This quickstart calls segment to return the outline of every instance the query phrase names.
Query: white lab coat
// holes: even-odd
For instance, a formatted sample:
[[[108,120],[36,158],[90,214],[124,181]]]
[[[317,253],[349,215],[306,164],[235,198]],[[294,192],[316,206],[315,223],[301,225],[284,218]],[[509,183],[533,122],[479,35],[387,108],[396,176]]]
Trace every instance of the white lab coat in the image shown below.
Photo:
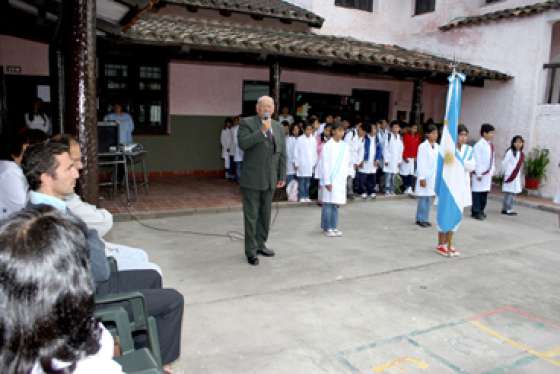
[[[234,158],[234,162],[242,162],[243,160],[244,154],[243,150],[239,147],[238,140],[238,133],[239,127],[238,125],[233,127],[231,131],[232,133],[233,145],[231,150],[231,154]]]
[[[351,167],[349,168],[348,172],[348,176],[354,178],[356,174],[356,170],[353,166],[359,163],[359,159],[358,155],[360,146],[361,139],[358,137],[357,129],[353,128],[346,133],[344,137],[344,141],[349,147],[349,152],[350,156],[349,161]]]
[[[482,138],[473,146],[473,153],[475,161],[475,169],[472,175],[472,192],[487,192],[491,190],[492,176],[494,175],[495,165],[495,155],[492,154],[490,143],[483,138]],[[489,173],[483,176],[483,174],[490,169]],[[481,180],[477,179],[481,176]]]
[[[383,171],[386,173],[390,173],[395,174],[399,172],[399,165],[402,161],[402,157],[404,146],[400,135],[395,135],[390,133],[385,143],[383,154],[384,164]]]
[[[415,192],[417,196],[435,196],[435,184],[436,180],[439,146],[437,143],[431,144],[426,140],[418,147],[417,164],[417,178]],[[420,180],[426,180],[426,187],[420,187]]]
[[[232,144],[231,145],[232,142],[231,129],[225,128],[221,131],[220,143],[221,141],[222,151],[221,156],[224,160],[224,165],[226,169],[229,169],[230,165],[230,151]]]
[[[458,151],[460,157],[463,161],[463,165],[465,170],[465,177],[466,187],[465,192],[466,194],[463,199],[466,208],[467,207],[472,205],[471,180],[470,174],[475,170],[475,162],[473,154],[473,147],[467,144],[463,144]]]
[[[513,155],[513,152],[510,148],[506,153],[506,154],[502,162],[502,169],[504,172],[504,182],[502,187],[502,191],[504,192],[517,194],[522,192],[522,180],[521,175],[523,170],[522,168],[513,181],[507,184],[506,181],[511,175],[515,169],[520,159],[521,152],[517,152],[516,156]]]
[[[294,122],[294,118],[291,114],[285,115],[282,114],[278,115],[278,121],[281,125],[283,123],[281,122],[287,121],[291,126]]]
[[[286,159],[287,164],[286,173],[288,175],[296,175],[294,162],[295,152],[296,141],[300,138],[292,136],[289,136],[286,141],[287,161]]]
[[[340,205],[346,204],[346,183],[350,161],[350,147],[346,142],[342,141],[337,142],[331,138],[323,147],[321,155],[321,177],[320,181],[323,203],[330,203]],[[332,192],[326,189],[325,185],[332,185]]]
[[[294,163],[297,169],[295,174],[299,177],[312,177],[314,169],[317,163],[317,142],[315,136],[309,136],[309,137],[304,134],[297,139],[295,146],[294,159]]]
[[[51,137],[52,133],[52,127],[51,122],[48,116],[44,114],[44,117],[40,115],[35,115],[32,120],[29,120],[29,115],[27,112],[25,115],[25,121],[27,128],[32,129],[40,130],[44,132]]]
[[[360,140],[360,144],[358,154],[358,164],[362,163],[363,160],[363,165],[357,170],[361,173],[368,174],[375,174],[377,170],[375,163],[376,156],[376,139],[372,138],[368,135]],[[369,152],[369,157],[367,161],[364,160],[365,155],[366,137],[370,137]]]

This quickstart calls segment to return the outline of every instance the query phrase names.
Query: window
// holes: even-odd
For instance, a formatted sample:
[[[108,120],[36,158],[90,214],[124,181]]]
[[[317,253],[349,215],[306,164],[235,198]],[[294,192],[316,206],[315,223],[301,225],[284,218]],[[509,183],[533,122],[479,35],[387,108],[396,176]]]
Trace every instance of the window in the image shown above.
[[[242,115],[247,116],[254,115],[255,111],[255,106],[258,98],[265,95],[269,95],[269,82],[263,81],[243,81],[242,104]],[[281,83],[280,90],[280,104],[275,106],[276,112],[280,111],[283,106],[289,106],[291,115],[295,115],[294,100],[294,84],[288,83]]]
[[[373,10],[373,0],[335,0],[335,5],[338,6],[357,9],[372,12]]]
[[[415,4],[414,15],[418,15],[435,11],[435,0],[415,0]]]
[[[168,134],[167,117],[167,62],[159,60],[149,61],[138,61],[122,57],[112,57],[105,60],[101,57],[100,64],[100,74],[98,83],[99,93],[99,111],[98,116],[100,120],[112,110],[112,105],[115,100],[123,102],[126,111],[133,117],[135,124],[134,134]]]

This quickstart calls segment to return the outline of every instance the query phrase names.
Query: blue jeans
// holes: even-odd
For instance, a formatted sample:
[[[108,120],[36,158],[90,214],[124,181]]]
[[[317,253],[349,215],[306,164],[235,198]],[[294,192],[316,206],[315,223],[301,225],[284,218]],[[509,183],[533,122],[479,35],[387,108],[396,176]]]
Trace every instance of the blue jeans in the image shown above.
[[[241,176],[242,162],[237,162],[236,160],[235,164],[236,172],[235,177],[235,181],[239,182]]]
[[[332,230],[337,228],[338,224],[338,206],[334,204],[330,203],[322,203],[321,220],[321,228],[326,231],[327,230]]]
[[[417,197],[418,202],[416,217],[416,222],[429,222],[430,218],[430,209],[432,204],[433,198],[432,196],[421,196]]]
[[[394,173],[385,173],[385,193],[390,192],[394,193],[395,187],[395,180],[396,174]]]
[[[298,177],[298,185],[299,199],[308,199],[309,197],[309,191],[311,179],[311,177]]]

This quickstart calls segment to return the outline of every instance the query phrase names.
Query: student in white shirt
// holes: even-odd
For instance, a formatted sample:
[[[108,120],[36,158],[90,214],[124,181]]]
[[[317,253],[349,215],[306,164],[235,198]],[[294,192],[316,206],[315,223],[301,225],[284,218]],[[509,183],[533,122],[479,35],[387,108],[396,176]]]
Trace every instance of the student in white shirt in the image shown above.
[[[458,139],[456,147],[457,157],[463,165],[465,174],[464,176],[465,184],[464,195],[463,197],[464,207],[472,206],[471,186],[470,174],[475,168],[475,163],[473,155],[473,150],[471,146],[467,144],[469,132],[465,125],[461,124],[458,127]],[[448,232],[438,231],[438,244],[436,251],[444,256],[459,256],[460,252],[453,246],[452,241],[453,237],[459,226],[458,224],[455,228]]]
[[[374,200],[376,197],[375,189],[376,183],[376,175],[377,169],[381,160],[381,152],[380,145],[377,140],[377,127],[368,123],[365,123],[359,131],[360,133],[361,142],[358,159],[359,160],[358,169],[358,173],[359,185],[358,192],[363,199],[369,198]]]
[[[521,178],[525,157],[523,150],[524,144],[524,139],[519,135],[515,135],[512,140],[510,147],[507,151],[502,163],[502,168],[504,172],[504,179],[502,187],[504,194],[502,214],[510,216],[514,216],[518,213],[513,210],[514,196],[522,192],[522,185]]]
[[[483,124],[481,127],[481,138],[474,146],[473,151],[476,167],[472,175],[472,204],[471,215],[474,219],[483,220],[486,218],[485,210],[487,202],[487,194],[491,190],[492,178],[495,168],[495,149],[492,142],[495,132],[495,128],[489,124]]]
[[[312,123],[307,123],[304,128],[304,134],[297,139],[295,147],[294,158],[294,162],[296,173],[298,179],[299,195],[299,202],[310,202],[309,188],[314,169],[317,163],[317,143],[316,139],[313,135],[313,127]]]
[[[343,139],[345,143],[349,145],[350,159],[350,168],[348,169],[347,188],[347,198],[353,201],[354,196],[356,172],[358,163],[358,153],[360,145],[360,139],[358,133],[358,129],[362,124],[356,124],[356,126],[351,126],[350,122],[346,119],[341,119],[342,126],[345,130],[345,134]]]
[[[296,179],[296,170],[294,162],[295,156],[296,144],[298,139],[300,135],[300,127],[293,123],[290,127],[290,131],[289,135],[286,139],[287,165],[287,173],[286,185],[290,184],[290,182]]]
[[[339,237],[343,235],[338,228],[338,210],[340,205],[346,204],[346,182],[350,165],[350,158],[349,145],[342,140],[344,133],[343,127],[338,124],[332,125],[332,138],[324,145],[321,155],[321,172],[320,187],[322,190],[322,200],[321,227],[326,236],[331,237]]]
[[[56,372],[71,372],[75,374],[122,374],[121,366],[113,361],[114,343],[109,333],[94,319],[95,301],[95,287],[89,268],[90,261],[85,238],[77,221],[54,208],[45,205],[35,208],[25,208],[0,223],[0,279],[10,279],[0,283],[0,297],[10,302],[3,302],[0,320],[2,339],[0,346],[0,373],[23,373],[40,374]]]
[[[243,160],[244,152],[240,147],[238,143],[238,134],[240,118],[235,116],[233,123],[233,127],[231,128],[232,140],[232,150],[234,166],[235,174],[234,180],[238,183],[241,175],[241,167]]]
[[[44,109],[44,104],[43,100],[39,98],[35,98],[32,104],[31,110],[25,114],[24,120],[28,129],[34,129],[39,130],[43,132],[48,136],[52,136],[52,124],[49,118]]]
[[[294,117],[290,114],[290,110],[288,106],[283,106],[281,112],[282,113],[278,115],[278,122],[283,123],[281,122],[287,121],[289,124],[290,125],[294,123]]]
[[[5,136],[0,142],[0,219],[5,218],[11,214],[21,209],[27,204],[28,198],[28,184],[20,165],[24,152],[27,147],[27,139],[23,136],[17,135],[11,137]]]
[[[385,143],[383,155],[385,179],[385,195],[392,196],[390,195],[395,195],[395,177],[399,170],[399,167],[402,161],[402,156],[404,147],[400,133],[400,123],[396,120],[391,122],[390,127],[391,131],[388,135]]]
[[[223,129],[221,131],[220,142],[222,148],[221,157],[224,161],[225,173],[225,179],[230,179],[233,177],[230,175],[231,163],[230,156],[232,144],[231,128],[233,124],[232,118],[226,118]]]
[[[430,210],[435,194],[435,184],[437,172],[437,168],[439,147],[436,142],[438,137],[438,128],[434,125],[428,125],[426,129],[426,140],[419,146],[417,158],[417,179],[415,191],[418,202],[416,216],[416,224],[423,228],[431,226],[429,220]]]

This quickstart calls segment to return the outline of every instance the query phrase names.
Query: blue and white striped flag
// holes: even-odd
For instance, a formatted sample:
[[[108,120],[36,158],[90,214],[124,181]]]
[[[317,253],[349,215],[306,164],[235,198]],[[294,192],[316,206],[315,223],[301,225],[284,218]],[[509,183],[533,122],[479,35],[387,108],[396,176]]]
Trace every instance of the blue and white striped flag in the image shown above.
[[[461,97],[462,83],[465,79],[464,75],[454,71],[449,78],[449,86],[446,104],[446,113],[439,151],[436,181],[436,193],[438,197],[437,214],[437,221],[440,232],[446,232],[453,231],[459,224],[463,216],[463,209],[466,205],[465,198],[467,194],[465,170],[461,159],[458,155],[456,148],[461,107]]]

